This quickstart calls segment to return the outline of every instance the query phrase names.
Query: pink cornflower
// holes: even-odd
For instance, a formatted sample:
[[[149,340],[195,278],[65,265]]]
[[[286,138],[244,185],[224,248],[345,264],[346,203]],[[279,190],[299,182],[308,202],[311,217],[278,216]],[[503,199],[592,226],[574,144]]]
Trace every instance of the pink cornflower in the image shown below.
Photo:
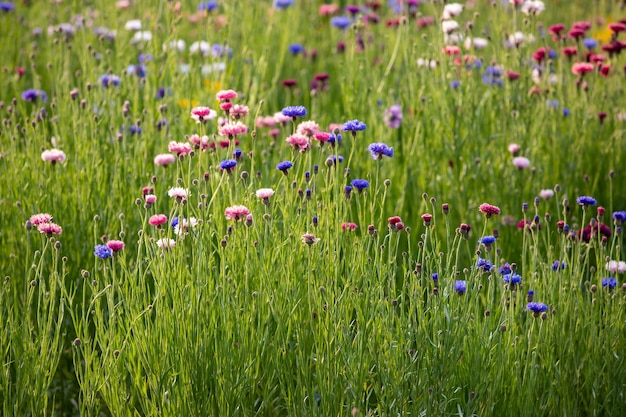
[[[285,124],[289,122],[291,122],[292,118],[288,116],[285,116],[282,112],[278,112],[273,115],[276,122],[280,124]]]
[[[248,208],[242,205],[235,205],[225,209],[225,216],[227,220],[231,220],[240,221],[245,219],[250,213]]]
[[[122,250],[123,250],[125,245],[123,241],[117,240],[110,240],[106,242],[106,246],[110,248],[113,252],[118,252]]]
[[[217,112],[208,107],[200,106],[198,107],[194,107],[191,111],[191,117],[198,123],[204,123],[217,117]]]
[[[333,15],[339,12],[340,8],[338,5],[334,4],[322,4],[321,6],[320,4],[318,11],[320,16],[328,16]]]
[[[152,215],[149,219],[149,224],[153,226],[160,226],[163,224],[167,223],[168,220],[166,215],[162,214],[154,214],[156,215]]]
[[[617,34],[617,33],[621,32],[626,31],[626,24],[625,24],[621,22],[617,22],[609,24],[609,29],[615,33]]]
[[[496,206],[491,205],[487,203],[484,203],[479,206],[479,211],[484,214],[487,219],[493,215],[497,215],[500,214],[500,208]]]
[[[446,55],[458,55],[460,54],[460,50],[458,46],[454,46],[446,45],[443,51]]]
[[[582,62],[580,63],[574,63],[572,66],[572,73],[575,75],[581,75],[581,76],[594,70],[594,65],[590,63],[586,62]]]
[[[530,160],[525,157],[520,156],[513,158],[513,165],[520,170],[527,168],[530,166]]]
[[[317,237],[313,234],[309,233],[304,233],[301,238],[303,243],[308,244],[306,245],[311,246],[315,244],[320,241],[320,238],[315,238]]]
[[[52,222],[46,222],[48,223],[43,223],[38,225],[37,229],[38,229],[40,233],[46,234],[48,236],[56,235],[60,235],[62,232],[62,227]]]
[[[576,47],[572,46],[567,46],[569,47],[564,47],[562,50],[563,55],[567,56],[566,57],[571,59],[573,56],[577,55],[578,51]]]
[[[176,154],[179,156],[185,156],[189,154],[192,150],[190,143],[184,142],[180,142],[170,141],[168,144],[168,151]]]
[[[332,133],[333,132],[336,130],[337,130],[341,131],[343,127],[343,124],[337,123],[330,123],[327,130]]]
[[[540,197],[545,200],[546,200],[553,197],[555,193],[554,192],[552,189],[541,189],[539,193],[539,197]]]
[[[389,218],[388,219],[388,225],[391,230],[395,232],[399,231],[404,229],[404,224],[399,216],[393,216]]]
[[[427,227],[431,225],[432,220],[433,216],[431,214],[427,213],[426,213],[422,215],[421,218],[423,221],[425,226]]]
[[[175,198],[177,202],[181,202],[186,200],[188,196],[188,190],[181,187],[174,187],[169,190],[168,189],[168,194],[170,197]]]
[[[280,134],[280,130],[278,129],[273,129],[269,131],[268,134],[270,137],[275,138]]]
[[[166,166],[175,162],[176,161],[176,157],[174,155],[170,154],[159,154],[155,156],[154,161],[155,165]]]
[[[155,195],[151,194],[147,194],[144,198],[145,198],[145,208],[152,208],[153,204],[155,203],[157,198]]]
[[[229,101],[238,97],[238,93],[233,90],[221,90],[223,91],[219,91],[216,95],[217,100],[222,101]]]
[[[310,146],[308,137],[298,133],[293,134],[286,138],[286,142],[290,144],[294,149],[298,149],[301,152],[305,152]]]
[[[312,121],[303,121],[298,125],[296,129],[296,133],[309,137],[313,136],[315,133],[319,131],[319,126],[316,122]]]
[[[273,116],[260,116],[256,119],[255,126],[258,128],[269,127],[273,127],[275,126],[277,122]]]
[[[320,144],[322,144],[326,142],[330,139],[331,135],[331,133],[318,131],[313,135],[314,139],[320,142]]]
[[[358,227],[358,225],[352,222],[343,222],[341,226],[342,230],[345,231],[353,231],[357,229]]]
[[[227,123],[220,127],[219,127],[218,131],[219,135],[229,137],[227,138],[232,139],[238,135],[247,133],[247,126],[238,121],[234,123]]]
[[[200,136],[196,134],[192,134],[188,139],[188,140],[196,149],[200,149],[204,151],[208,148],[209,144],[209,137],[205,135],[204,136]]]
[[[229,114],[232,118],[237,119],[239,119],[249,114],[249,110],[248,106],[238,104],[234,104],[230,109]]]
[[[269,188],[261,188],[256,191],[256,196],[259,198],[264,199],[268,199],[275,193],[273,189]]]
[[[608,271],[614,274],[618,273],[622,274],[626,272],[626,262],[622,261],[619,261],[611,260],[605,264],[605,269]]]
[[[43,161],[50,162],[54,165],[56,162],[63,163],[64,163],[66,159],[66,155],[63,151],[56,149],[49,149],[51,150],[46,150],[42,152],[41,157]]]
[[[517,143],[513,143],[509,145],[508,146],[508,151],[514,156],[516,156],[519,152],[521,149],[520,145],[516,144]]]
[[[50,214],[46,213],[40,213],[38,214],[33,215],[29,218],[29,222],[33,225],[38,226],[42,224],[48,223],[52,220],[52,216]]]

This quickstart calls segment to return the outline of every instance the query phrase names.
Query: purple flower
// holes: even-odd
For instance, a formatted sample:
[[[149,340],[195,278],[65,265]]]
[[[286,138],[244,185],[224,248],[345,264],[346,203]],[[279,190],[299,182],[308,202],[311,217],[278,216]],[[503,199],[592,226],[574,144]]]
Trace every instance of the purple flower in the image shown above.
[[[455,283],[455,292],[456,290],[457,294],[462,295],[466,292],[467,288],[466,281],[464,280],[457,280]]]
[[[289,7],[293,4],[293,0],[274,0],[274,7],[277,9],[285,9]]]
[[[555,272],[559,270],[561,270],[565,269],[566,265],[565,262],[562,262],[558,260],[555,260],[552,266],[552,270]]]
[[[389,107],[386,111],[384,116],[384,120],[388,128],[396,129],[399,128],[402,122],[403,117],[402,110],[401,106],[396,104]]]
[[[614,212],[612,216],[615,223],[617,224],[621,224],[625,222],[626,220],[626,211],[616,211],[618,212]]]
[[[514,285],[521,283],[522,279],[520,275],[515,273],[511,273],[513,274],[507,274],[503,276],[503,282],[508,283]]]
[[[220,163],[220,168],[223,170],[230,172],[234,169],[237,164],[237,162],[236,160],[228,159],[226,160],[225,160]]]
[[[531,311],[536,315],[539,313],[547,311],[548,307],[546,304],[538,302],[529,302],[526,307],[527,310]]]
[[[370,185],[369,181],[362,179],[355,179],[351,181],[351,183],[352,187],[356,188],[360,194],[365,188],[366,188]]]
[[[47,101],[47,94],[42,90],[32,89],[28,89],[23,92],[21,96],[24,101],[37,102],[40,98],[43,102]]]
[[[118,76],[111,74],[104,74],[99,78],[99,82],[100,82],[103,88],[109,88],[107,87],[112,86],[116,87],[120,85],[121,81],[121,80]]]
[[[576,200],[578,204],[585,207],[590,206],[595,206],[597,203],[596,199],[593,198],[588,196],[578,196]]]
[[[281,171],[286,175],[287,175],[288,171],[288,169],[292,168],[293,164],[289,161],[285,161],[278,163],[276,166],[277,169]]]
[[[489,272],[492,270],[493,266],[489,260],[482,258],[478,258],[477,263],[477,268],[481,269],[485,272]]]
[[[343,124],[342,129],[344,131],[348,131],[352,132],[353,136],[356,136],[356,132],[358,131],[362,131],[366,129],[366,125],[358,120],[352,120]]]
[[[94,255],[100,258],[100,259],[104,259],[111,258],[113,254],[113,251],[106,245],[96,245],[94,248]]]
[[[284,116],[290,117],[295,120],[298,117],[302,117],[306,115],[307,113],[306,108],[303,106],[290,106],[283,108],[281,112]]]
[[[506,263],[502,266],[498,269],[498,270],[501,275],[505,275],[510,274],[512,273],[512,269],[510,264],[508,263]]]
[[[585,38],[583,41],[584,46],[589,49],[593,49],[597,47],[598,44],[596,40],[592,38]]]
[[[338,16],[331,18],[331,25],[342,30],[344,30],[349,27],[352,23],[351,19],[349,17],[345,16]]]
[[[4,2],[0,2],[0,11],[4,12],[6,13],[14,10],[15,8],[15,6],[13,2],[6,2],[2,1]]]
[[[384,156],[393,157],[394,153],[394,148],[390,147],[383,143],[373,143],[368,146],[368,150],[370,151],[372,158],[376,160],[380,159]]]

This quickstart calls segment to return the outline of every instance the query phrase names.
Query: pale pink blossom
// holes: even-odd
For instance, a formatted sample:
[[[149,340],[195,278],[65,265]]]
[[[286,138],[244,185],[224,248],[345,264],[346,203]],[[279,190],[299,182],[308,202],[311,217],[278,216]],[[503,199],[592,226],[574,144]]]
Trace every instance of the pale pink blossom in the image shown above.
[[[229,137],[227,138],[231,139],[238,135],[247,133],[247,126],[238,121],[233,123],[229,122],[224,124],[223,126],[219,127],[218,131],[219,135]]]
[[[192,134],[188,139],[188,140],[196,149],[200,149],[204,151],[208,148],[209,144],[209,137],[205,135],[201,136],[200,136],[196,134]]]
[[[48,223],[43,223],[38,225],[37,229],[38,229],[40,233],[45,234],[49,236],[54,235],[60,235],[62,232],[62,227],[52,222],[46,222]]]
[[[308,233],[304,233],[301,238],[303,243],[308,244],[306,245],[311,246],[315,244],[320,241],[320,238],[317,238],[314,234]]]
[[[225,216],[227,220],[233,220],[237,221],[244,220],[250,212],[248,208],[242,205],[235,205],[225,209]]]
[[[149,194],[145,196],[145,202],[148,204],[153,204],[156,202],[157,198],[156,196],[152,194]]]
[[[308,137],[298,133],[293,134],[286,138],[286,142],[290,144],[294,149],[298,149],[300,152],[304,152],[310,147],[310,143]]]
[[[180,142],[170,141],[168,144],[168,151],[176,154],[179,156],[185,156],[189,154],[192,150],[190,143],[184,142]]]
[[[258,128],[268,127],[272,127],[276,125],[277,122],[273,116],[258,116],[255,122],[255,126]]]
[[[29,218],[29,222],[33,225],[38,226],[42,224],[49,223],[52,219],[53,218],[50,214],[46,213],[40,213],[38,214],[33,215]]]
[[[491,205],[487,203],[484,203],[479,206],[479,211],[484,214],[488,218],[492,216],[492,215],[496,215],[500,214],[500,208],[496,206]]]
[[[552,189],[541,189],[538,196],[546,200],[553,197],[555,193],[554,192]]]
[[[198,123],[204,123],[207,121],[215,119],[217,116],[217,112],[208,107],[200,106],[198,107],[194,107],[191,111],[191,117]]]
[[[174,155],[170,154],[159,154],[155,156],[154,161],[155,165],[166,166],[175,162],[176,161],[176,157]]]
[[[235,104],[230,108],[229,113],[230,117],[234,118],[235,119],[239,119],[245,116],[249,113],[249,109],[246,105]]]
[[[519,156],[514,158],[513,159],[513,165],[519,169],[521,170],[529,167],[530,165],[530,160],[525,157]]]
[[[304,121],[297,125],[296,132],[302,135],[309,137],[313,136],[315,133],[319,131],[319,126],[316,122],[312,121]]]
[[[276,122],[280,124],[284,124],[289,122],[293,119],[290,118],[292,117],[286,116],[281,112],[277,112],[273,116]]]
[[[320,16],[328,16],[336,14],[340,11],[340,7],[336,4],[322,4],[321,6],[320,4],[318,11]]]
[[[186,200],[188,196],[188,190],[184,188],[180,187],[174,187],[169,190],[168,191],[168,195],[172,198],[174,198],[179,202]]]
[[[622,261],[620,261],[610,260],[605,266],[606,270],[614,274],[619,273],[619,274],[623,274],[626,270],[626,262]]]
[[[64,163],[66,159],[66,155],[63,151],[56,149],[49,149],[51,150],[46,150],[42,152],[41,157],[43,161],[50,162],[54,165],[56,162],[63,163]]]
[[[238,97],[238,93],[233,90],[221,90],[223,91],[219,91],[216,95],[217,100],[222,101],[229,101]]]
[[[592,72],[594,69],[594,65],[590,63],[586,62],[582,62],[580,63],[574,63],[572,66],[572,70],[571,70],[574,75],[584,75],[585,73]]]
[[[508,151],[514,156],[518,154],[521,149],[520,145],[516,144],[517,143],[513,143],[509,145],[508,146]]]
[[[273,189],[269,188],[261,188],[256,191],[256,195],[257,197],[262,199],[264,204],[267,205],[269,204],[269,198],[275,193]]]
[[[153,226],[159,226],[163,224],[167,223],[168,220],[166,215],[162,214],[154,214],[156,215],[152,215],[149,219],[149,224]]]

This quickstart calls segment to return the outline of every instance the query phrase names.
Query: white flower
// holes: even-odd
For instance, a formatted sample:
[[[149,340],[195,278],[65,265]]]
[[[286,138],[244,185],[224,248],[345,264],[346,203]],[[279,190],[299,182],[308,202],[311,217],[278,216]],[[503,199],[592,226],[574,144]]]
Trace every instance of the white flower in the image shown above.
[[[466,49],[471,49],[472,47],[477,50],[486,48],[488,44],[488,40],[484,38],[467,38],[464,43],[465,50]]]
[[[541,13],[541,12],[545,10],[545,4],[541,1],[527,1],[521,6],[520,11],[523,13],[527,15],[537,15]]]
[[[184,188],[180,187],[173,187],[167,192],[170,197],[182,200],[186,200],[188,196],[188,190]]]
[[[453,45],[459,44],[464,38],[463,34],[457,33],[453,33],[451,34],[444,34],[444,41],[446,44]]]
[[[133,31],[137,31],[141,30],[142,26],[142,24],[141,20],[137,19],[135,19],[127,22],[126,21],[125,28],[126,30]]]
[[[186,44],[184,40],[179,39],[177,40],[173,40],[168,43],[164,43],[162,47],[164,51],[169,50],[167,49],[174,50],[175,50],[179,52],[184,52],[186,48]]]
[[[180,236],[182,234],[186,233],[190,230],[188,229],[194,230],[198,223],[196,218],[195,217],[191,217],[188,219],[183,218],[181,222],[179,219],[179,221],[174,228],[174,232],[175,234]]]
[[[605,266],[606,270],[614,274],[616,273],[623,274],[626,270],[626,262],[622,261],[618,261],[612,260],[605,264]]]
[[[191,65],[182,63],[179,65],[179,69],[181,73],[182,74],[188,74],[190,71],[190,66]]]
[[[172,239],[166,238],[162,238],[158,240],[157,239],[156,243],[159,248],[167,249],[172,248],[176,245],[176,241]]]
[[[539,197],[546,200],[553,197],[554,195],[554,191],[551,189],[541,189],[539,193]]]
[[[463,5],[458,3],[452,3],[446,5],[443,10],[442,17],[444,20],[448,20],[452,18],[453,17],[460,15],[463,10]]]
[[[207,55],[211,50],[211,44],[205,41],[197,41],[193,43],[192,43],[190,47],[189,48],[189,52],[193,54],[199,53],[203,55]]]
[[[442,29],[443,33],[448,34],[450,34],[454,32],[459,29],[459,23],[454,20],[446,20],[442,22]]]
[[[149,31],[137,31],[131,40],[131,44],[135,44],[141,42],[150,42],[152,39],[152,33]]]
[[[531,73],[531,78],[535,84],[540,84],[541,82],[541,70],[538,68],[534,68]]]
[[[217,73],[222,72],[224,71],[226,67],[226,63],[222,62],[218,62],[210,64],[204,65],[201,68],[201,74],[205,76],[213,73]]]

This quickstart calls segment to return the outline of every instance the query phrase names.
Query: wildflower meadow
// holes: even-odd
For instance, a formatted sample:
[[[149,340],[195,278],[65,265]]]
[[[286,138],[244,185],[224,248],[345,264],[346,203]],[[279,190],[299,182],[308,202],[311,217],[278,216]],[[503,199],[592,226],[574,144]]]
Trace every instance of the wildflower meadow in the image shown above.
[[[622,0],[469,0],[456,3],[433,0],[337,1],[333,4],[315,0],[119,1],[20,0],[0,2],[0,250],[0,416],[623,416],[626,409],[626,255],[622,236],[626,217],[626,56],[626,2]]]

